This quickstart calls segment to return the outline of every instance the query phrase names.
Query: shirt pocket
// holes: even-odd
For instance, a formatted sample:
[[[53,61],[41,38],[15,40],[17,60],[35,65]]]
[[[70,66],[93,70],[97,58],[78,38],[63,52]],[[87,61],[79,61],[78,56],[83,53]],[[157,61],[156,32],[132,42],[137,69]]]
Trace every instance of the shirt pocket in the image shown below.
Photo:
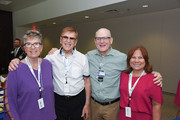
[[[81,67],[72,67],[70,70],[70,76],[75,79],[79,78],[83,76],[83,71]]]

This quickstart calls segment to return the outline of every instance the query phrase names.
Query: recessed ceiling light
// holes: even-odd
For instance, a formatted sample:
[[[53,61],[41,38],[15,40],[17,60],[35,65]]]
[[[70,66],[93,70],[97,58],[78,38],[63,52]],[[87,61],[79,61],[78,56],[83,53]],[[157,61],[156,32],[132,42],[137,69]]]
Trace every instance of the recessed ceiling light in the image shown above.
[[[143,8],[147,8],[149,6],[147,5],[142,5]]]
[[[0,0],[0,4],[4,5],[8,5],[9,4],[13,2],[9,0]]]
[[[90,18],[88,17],[90,16],[85,16],[86,19]]]
[[[51,23],[54,24],[56,24],[56,22]]]

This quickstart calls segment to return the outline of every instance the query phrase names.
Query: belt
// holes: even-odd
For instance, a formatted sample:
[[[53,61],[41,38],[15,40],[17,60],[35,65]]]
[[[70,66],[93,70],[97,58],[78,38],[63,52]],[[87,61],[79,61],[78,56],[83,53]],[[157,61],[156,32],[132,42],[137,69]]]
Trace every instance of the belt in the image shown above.
[[[56,93],[54,93],[60,97],[67,99],[75,98],[76,97],[82,94],[84,94],[85,90],[83,89],[80,93],[74,96],[66,95],[59,95]]]
[[[114,100],[107,102],[102,102],[98,101],[91,96],[92,99],[96,102],[102,105],[107,105],[112,104],[120,100],[120,98],[118,98]]]
[[[76,96],[66,96],[64,95],[59,97],[64,97],[65,99],[69,99],[74,97]]]

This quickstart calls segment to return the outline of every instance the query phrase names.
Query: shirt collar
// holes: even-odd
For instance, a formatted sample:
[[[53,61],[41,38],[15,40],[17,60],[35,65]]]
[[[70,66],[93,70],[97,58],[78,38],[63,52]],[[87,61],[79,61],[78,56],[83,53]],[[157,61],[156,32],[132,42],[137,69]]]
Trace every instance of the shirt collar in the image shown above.
[[[63,48],[61,46],[60,51],[60,55],[65,56],[64,51],[63,53]],[[74,56],[76,52],[76,48],[73,48],[72,55],[73,56]]]
[[[112,46],[110,49],[110,50],[106,56],[111,56],[112,55],[113,57],[114,54],[112,50]],[[102,56],[99,52],[97,48],[95,54],[96,55]]]

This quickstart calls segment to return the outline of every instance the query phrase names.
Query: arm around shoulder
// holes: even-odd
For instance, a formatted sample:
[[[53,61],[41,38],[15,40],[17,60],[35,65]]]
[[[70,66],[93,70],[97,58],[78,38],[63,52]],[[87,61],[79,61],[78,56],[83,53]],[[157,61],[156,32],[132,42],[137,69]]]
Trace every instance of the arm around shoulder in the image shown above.
[[[13,71],[17,69],[18,67],[18,65],[20,61],[18,58],[16,58],[12,60],[11,61],[9,64],[8,69],[9,71]]]
[[[158,72],[154,72],[153,70],[154,78],[155,76],[154,80],[153,78],[154,84],[157,84],[157,86],[161,86],[162,88],[163,82],[162,84],[163,79],[160,73]]]

